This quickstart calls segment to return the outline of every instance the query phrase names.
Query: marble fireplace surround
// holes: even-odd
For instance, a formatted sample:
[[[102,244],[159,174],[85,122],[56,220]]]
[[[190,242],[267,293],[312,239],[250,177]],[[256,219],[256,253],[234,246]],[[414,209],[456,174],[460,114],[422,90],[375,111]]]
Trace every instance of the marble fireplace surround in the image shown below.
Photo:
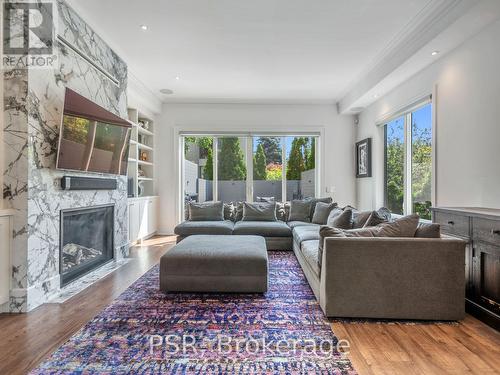
[[[127,187],[126,176],[102,176],[116,178],[118,183],[117,190],[101,191],[63,191],[58,187],[62,175],[93,176],[97,174],[72,173],[55,170],[59,131],[63,111],[65,88],[68,87],[121,117],[127,118],[127,66],[87,24],[63,0],[57,0],[57,38],[55,48],[59,61],[58,69],[14,69],[4,71],[4,138],[5,160],[3,193],[5,206],[14,210],[12,250],[11,257],[12,267],[10,301],[7,306],[0,306],[0,311],[27,312],[60,294],[59,246],[60,210],[80,208],[109,204],[115,204],[114,241],[114,256],[117,261],[128,256]]]

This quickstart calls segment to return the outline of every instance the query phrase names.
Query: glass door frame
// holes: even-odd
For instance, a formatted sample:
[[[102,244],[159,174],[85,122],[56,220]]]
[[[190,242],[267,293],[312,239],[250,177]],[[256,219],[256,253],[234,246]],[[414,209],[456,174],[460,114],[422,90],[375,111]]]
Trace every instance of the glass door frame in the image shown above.
[[[179,201],[179,217],[182,221],[182,215],[185,208],[184,195],[185,177],[185,157],[184,153],[185,141],[185,137],[213,137],[213,201],[219,200],[218,181],[218,140],[223,137],[234,137],[246,139],[245,145],[242,145],[246,166],[247,173],[246,180],[246,202],[253,202],[253,141],[255,137],[279,137],[281,142],[282,156],[282,201],[286,201],[287,193],[287,180],[286,176],[287,164],[287,156],[286,137],[313,137],[317,140],[314,142],[315,160],[315,187],[314,192],[316,197],[320,196],[320,182],[322,166],[321,152],[323,139],[323,129],[319,131],[315,130],[308,132],[268,132],[264,131],[244,132],[215,132],[183,131],[181,130],[177,131],[179,152],[179,185],[178,197]]]

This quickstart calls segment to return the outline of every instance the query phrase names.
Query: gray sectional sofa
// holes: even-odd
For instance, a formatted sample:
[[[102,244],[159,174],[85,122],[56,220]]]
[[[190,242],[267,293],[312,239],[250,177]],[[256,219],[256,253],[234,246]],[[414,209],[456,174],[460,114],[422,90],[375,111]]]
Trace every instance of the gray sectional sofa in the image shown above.
[[[297,220],[281,221],[187,221],[178,225],[175,231],[180,241],[187,236],[196,234],[257,235],[264,237],[268,250],[293,250],[316,297],[326,316],[335,317],[440,320],[459,320],[465,316],[464,305],[465,278],[464,273],[465,255],[465,241],[443,237],[439,234],[439,227],[429,226],[418,229],[413,228],[410,234],[397,234],[404,231],[403,224],[398,224],[398,220],[388,225],[383,224],[366,228],[373,215],[379,220],[387,221],[385,211],[352,214],[352,218],[346,222],[342,218],[350,208],[337,209],[336,217],[332,218],[333,210],[327,221],[330,227],[315,223]],[[379,238],[381,230],[389,232]],[[344,228],[337,231],[336,224]]]

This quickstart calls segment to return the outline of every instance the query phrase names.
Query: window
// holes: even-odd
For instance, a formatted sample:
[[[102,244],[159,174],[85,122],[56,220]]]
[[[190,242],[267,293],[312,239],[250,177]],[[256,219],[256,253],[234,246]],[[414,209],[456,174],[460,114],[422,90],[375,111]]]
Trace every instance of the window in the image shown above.
[[[418,213],[422,219],[431,219],[432,191],[432,103],[427,103],[396,118],[387,123],[384,130],[385,138],[385,204],[393,213],[400,214]]]
[[[286,169],[287,191],[287,200],[301,199],[315,196],[315,137],[286,137],[286,148],[287,162]]]
[[[253,139],[253,201],[263,200],[263,198],[273,198],[277,201],[282,201],[283,191],[282,181],[283,179],[283,137],[263,137],[255,136]]]
[[[236,135],[208,135],[181,135],[181,143],[184,148],[182,164],[183,192],[184,202],[201,202],[219,200],[224,202],[247,201],[260,201],[270,199],[278,201],[297,199],[316,196],[317,185],[316,156],[316,149],[319,137],[315,135],[301,136],[293,136],[284,134],[272,135],[253,134],[244,136]]]
[[[245,154],[246,147],[246,138],[230,137],[219,137],[217,140],[217,199],[224,202],[241,201],[246,200],[246,192],[247,170]]]

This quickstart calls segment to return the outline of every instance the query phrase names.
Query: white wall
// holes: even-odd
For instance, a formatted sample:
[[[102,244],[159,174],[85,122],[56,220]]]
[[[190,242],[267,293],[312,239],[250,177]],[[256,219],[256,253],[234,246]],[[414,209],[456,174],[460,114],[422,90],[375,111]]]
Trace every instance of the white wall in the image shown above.
[[[354,162],[354,142],[355,130],[352,116],[339,116],[334,105],[262,105],[240,104],[164,104],[159,127],[157,130],[157,161],[159,165],[158,174],[158,190],[160,197],[160,233],[172,233],[177,220],[178,186],[178,140],[174,135],[174,128],[206,130],[263,131],[302,131],[323,129],[324,134],[320,148],[320,152],[324,159],[321,186],[322,196],[326,196],[326,186],[335,186],[336,190],[334,198],[342,204],[353,204],[355,199]]]
[[[357,180],[357,199],[359,207],[365,209],[375,208],[383,204],[383,179],[384,175],[383,156],[383,130],[374,126],[379,120],[409,104],[418,98],[432,93],[435,86],[437,91],[434,106],[436,113],[436,166],[437,170],[436,183],[436,206],[482,206],[500,208],[500,49],[497,44],[500,39],[500,22],[496,22],[468,41],[407,81],[369,107],[361,114],[356,136],[357,140],[373,136],[373,178],[361,179]]]

